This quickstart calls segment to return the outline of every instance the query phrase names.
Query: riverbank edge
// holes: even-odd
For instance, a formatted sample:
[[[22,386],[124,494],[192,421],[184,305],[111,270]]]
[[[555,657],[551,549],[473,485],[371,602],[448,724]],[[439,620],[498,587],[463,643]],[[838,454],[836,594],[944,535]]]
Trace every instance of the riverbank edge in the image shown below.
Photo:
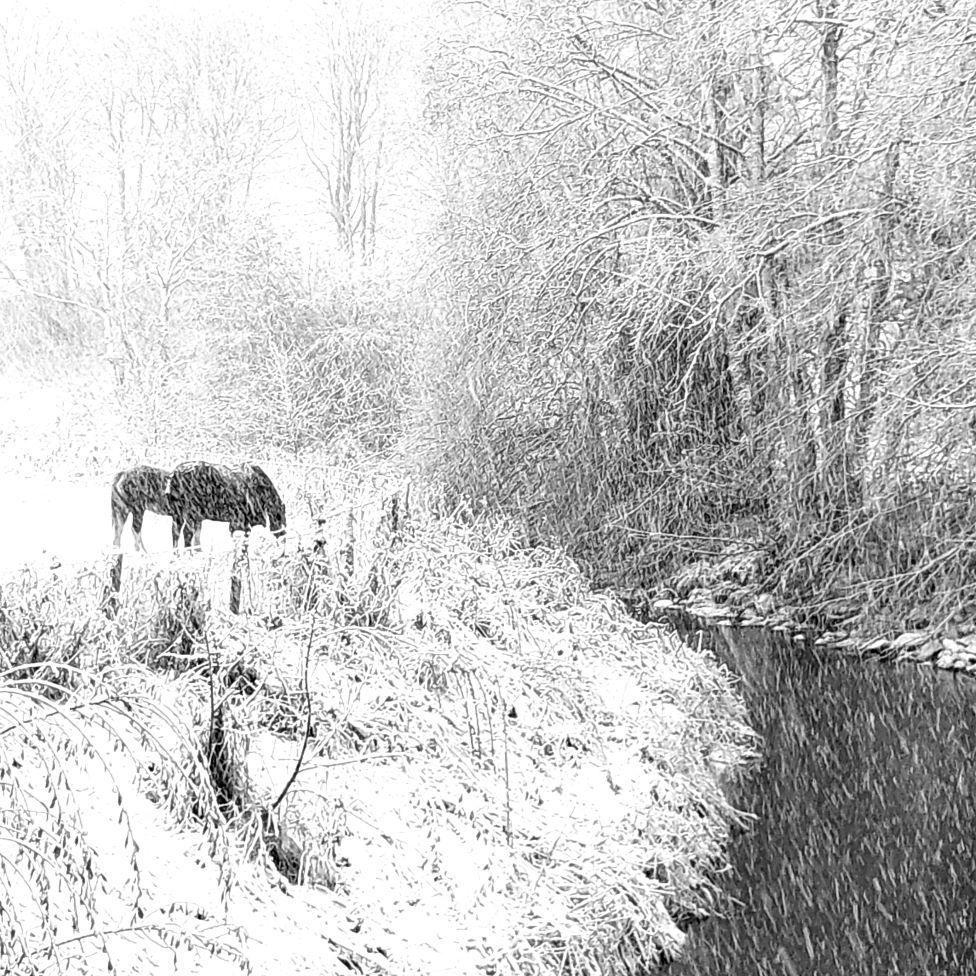
[[[756,581],[761,552],[737,549],[708,560],[696,562],[658,585],[617,592],[631,613],[643,621],[667,623],[675,611],[687,614],[703,625],[761,629],[784,635],[786,639],[862,659],[921,665],[976,678],[976,622],[955,621],[946,627],[889,632],[865,633],[853,623],[861,615],[853,607],[848,615],[839,614],[824,622],[806,623],[804,608],[783,602]]]

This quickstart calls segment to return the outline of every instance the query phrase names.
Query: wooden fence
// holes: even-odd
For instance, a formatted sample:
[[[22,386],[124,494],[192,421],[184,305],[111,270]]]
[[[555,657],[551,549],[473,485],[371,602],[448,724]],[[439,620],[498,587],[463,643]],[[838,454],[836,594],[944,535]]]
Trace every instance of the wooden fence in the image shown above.
[[[410,484],[404,483],[384,492],[318,512],[303,525],[287,531],[283,545],[264,533],[249,537],[242,533],[234,533],[232,550],[205,553],[167,552],[165,564],[178,566],[182,560],[204,557],[207,563],[195,567],[212,600],[217,595],[216,588],[227,585],[229,612],[238,614],[245,610],[258,613],[270,611],[272,602],[271,585],[289,573],[325,573],[349,585],[375,587],[375,572],[380,558],[400,544],[410,513]],[[114,615],[123,596],[123,579],[125,564],[132,557],[116,550],[110,559],[105,594],[106,611]],[[148,564],[160,567],[158,557],[149,556]],[[135,556],[138,565],[145,564],[147,556]],[[229,574],[224,568],[229,561]]]

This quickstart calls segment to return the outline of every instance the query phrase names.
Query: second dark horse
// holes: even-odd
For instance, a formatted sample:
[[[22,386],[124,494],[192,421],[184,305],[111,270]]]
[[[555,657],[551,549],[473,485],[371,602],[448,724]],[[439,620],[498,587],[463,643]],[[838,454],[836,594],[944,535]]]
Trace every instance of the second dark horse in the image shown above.
[[[266,526],[276,537],[281,538],[286,526],[285,506],[271,480],[261,467],[251,462],[232,467],[201,461],[182,463],[173,470],[166,482],[165,496],[173,521],[172,531],[174,547],[178,547],[181,533],[186,546],[199,546],[203,520],[228,522],[232,533],[240,529],[246,533],[254,526]]]
[[[149,511],[162,516],[171,515],[165,494],[169,472],[145,464],[118,473],[113,480],[111,491],[111,510],[114,535],[113,543],[116,550],[120,548],[124,524],[131,513],[132,519],[132,530],[137,551],[147,551],[141,535],[145,511]]]

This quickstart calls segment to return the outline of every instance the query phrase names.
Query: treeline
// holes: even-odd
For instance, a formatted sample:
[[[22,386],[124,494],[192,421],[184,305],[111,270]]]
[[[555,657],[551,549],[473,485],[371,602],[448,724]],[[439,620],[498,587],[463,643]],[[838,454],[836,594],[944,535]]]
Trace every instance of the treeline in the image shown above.
[[[0,283],[7,365],[72,391],[130,455],[184,455],[201,450],[300,452],[342,440],[352,452],[386,450],[398,437],[403,350],[415,316],[412,288],[391,268],[389,238],[396,233],[398,179],[412,148],[408,124],[392,111],[391,95],[404,68],[393,27],[352,0],[332,6],[286,2],[284,15],[211,3],[195,12],[149,1],[113,15],[39,4],[0,17],[0,126],[6,137],[0,163],[3,192]],[[401,146],[396,158],[382,147],[391,141]]]
[[[452,501],[517,516],[530,538],[562,542],[602,581],[648,583],[736,538],[765,545],[769,577],[813,605],[845,600],[881,613],[920,605],[933,618],[972,598],[974,339],[973,235],[976,228],[976,21],[967,2],[716,0],[494,0],[482,4],[368,5],[346,0],[329,6],[289,4],[275,14],[172,14],[152,5],[112,32],[62,28],[30,11],[3,19],[0,53],[7,148],[0,161],[6,200],[3,307],[9,356],[95,383],[117,429],[155,454],[229,444],[240,449],[398,451]],[[319,236],[305,249],[281,211],[299,196]]]
[[[678,2],[513,0],[479,5],[459,26],[457,42],[440,63],[434,116],[457,166],[456,196],[443,221],[444,287],[459,308],[445,337],[444,390],[463,426],[443,458],[448,477],[465,496],[489,497],[524,514],[538,533],[559,538],[612,580],[651,581],[688,558],[742,536],[766,543],[770,578],[814,605],[842,601],[874,612],[948,614],[972,595],[973,453],[976,185],[976,22],[970,3],[721,0]]]

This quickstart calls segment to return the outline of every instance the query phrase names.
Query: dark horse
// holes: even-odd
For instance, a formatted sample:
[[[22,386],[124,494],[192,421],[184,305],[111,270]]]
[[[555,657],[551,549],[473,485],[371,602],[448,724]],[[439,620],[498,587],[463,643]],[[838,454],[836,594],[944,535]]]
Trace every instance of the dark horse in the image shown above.
[[[203,519],[228,522],[232,533],[238,530],[248,533],[253,526],[264,525],[280,539],[286,526],[285,507],[271,480],[261,467],[252,463],[231,467],[200,461],[182,463],[173,470],[165,484],[166,503],[173,518],[173,545],[178,547],[181,531],[185,546],[199,546]]]
[[[132,517],[132,530],[137,550],[146,551],[141,535],[145,510],[164,516],[172,514],[166,494],[166,483],[170,475],[168,471],[145,465],[140,465],[118,473],[113,480],[111,491],[111,506],[115,548],[119,548],[125,523],[130,513]]]

